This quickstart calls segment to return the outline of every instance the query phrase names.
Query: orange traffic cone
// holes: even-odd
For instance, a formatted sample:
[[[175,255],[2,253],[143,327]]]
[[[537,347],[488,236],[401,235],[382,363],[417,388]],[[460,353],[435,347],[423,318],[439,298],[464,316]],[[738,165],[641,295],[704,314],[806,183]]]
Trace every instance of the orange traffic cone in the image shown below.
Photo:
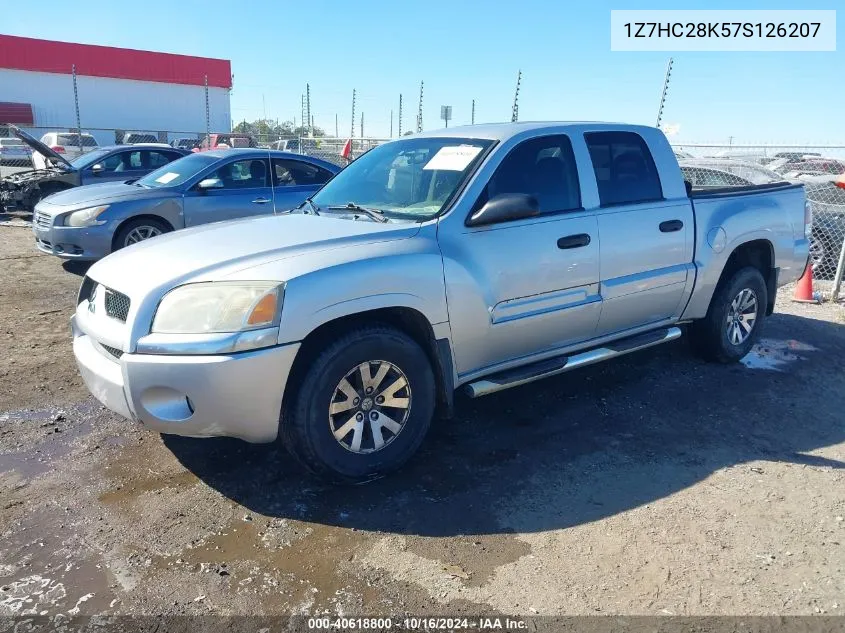
[[[796,302],[817,304],[821,302],[815,296],[813,290],[813,273],[812,264],[808,264],[804,273],[797,283],[792,300]]]

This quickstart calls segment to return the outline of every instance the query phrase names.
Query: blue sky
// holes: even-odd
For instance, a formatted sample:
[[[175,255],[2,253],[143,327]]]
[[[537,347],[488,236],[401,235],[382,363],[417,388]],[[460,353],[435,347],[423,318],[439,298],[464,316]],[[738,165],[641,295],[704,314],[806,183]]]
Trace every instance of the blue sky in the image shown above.
[[[654,124],[668,53],[610,52],[609,9],[733,8],[756,9],[796,9],[796,2],[749,0],[740,6],[725,0],[690,3],[650,0],[644,3],[591,1],[531,0],[492,3],[466,0],[384,1],[379,0],[283,2],[277,1],[221,3],[195,0],[147,0],[143,3],[39,1],[36,9],[15,13],[15,20],[4,20],[1,30],[9,34],[231,59],[233,68],[232,117],[237,120],[266,116],[286,120],[300,116],[300,96],[309,82],[315,123],[333,134],[337,113],[341,137],[349,133],[352,88],[358,91],[356,120],[363,110],[367,136],[387,136],[392,108],[396,133],[400,91],[404,96],[403,130],[415,126],[420,79],[425,81],[424,128],[441,128],[440,104],[453,105],[453,125],[470,122],[471,99],[476,99],[476,122],[509,120],[517,71],[524,71],[519,103],[520,120],[605,120]],[[674,53],[675,65],[663,122],[681,125],[675,140],[689,142],[733,142],[845,143],[845,51],[841,25],[837,35],[837,52],[765,53]],[[819,0],[804,8],[835,9],[843,6],[840,0]]]

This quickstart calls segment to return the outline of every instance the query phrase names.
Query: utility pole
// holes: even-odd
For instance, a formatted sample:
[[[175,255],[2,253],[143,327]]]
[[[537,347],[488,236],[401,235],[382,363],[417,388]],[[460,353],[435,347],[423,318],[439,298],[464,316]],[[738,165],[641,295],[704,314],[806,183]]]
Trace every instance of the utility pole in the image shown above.
[[[306,83],[306,112],[307,120],[309,125],[308,134],[309,137],[313,136],[313,121],[311,113],[310,96],[310,84]]]
[[[362,140],[364,137],[364,114],[362,111],[361,115],[360,132]]]
[[[307,127],[305,107],[305,96],[303,93],[301,96],[301,126],[303,129]],[[298,135],[302,137],[302,134]]]
[[[667,65],[659,105],[656,124],[656,127],[660,128],[665,103],[668,91],[673,63],[673,58],[670,57]]]
[[[472,100],[471,119],[471,124],[474,125],[475,121],[475,99]]]
[[[518,99],[521,82],[521,70],[520,68],[518,75],[513,105],[512,110],[512,117],[511,122],[518,122]]]
[[[73,66],[72,64],[73,86],[75,107],[75,111],[77,127],[77,138],[80,155],[82,152],[82,135],[80,114],[78,97],[77,76],[75,63]],[[206,79],[205,86],[206,100],[206,106],[208,103],[208,99],[207,76]]]
[[[400,92],[399,99],[398,124],[398,136],[401,137],[402,135],[402,125],[403,103],[403,98]]]
[[[357,90],[353,89],[352,98],[352,108],[351,125],[351,129],[350,138],[354,138],[355,134],[354,135],[355,112],[356,91]]]
[[[207,74],[204,77],[205,101],[206,127],[206,138],[210,148],[210,109],[209,104],[208,81]],[[78,98],[77,100],[77,121],[79,126]],[[75,76],[75,65],[74,67],[74,78]],[[75,87],[75,81],[74,84]]]
[[[423,131],[423,102],[424,86],[424,82],[421,80],[418,111],[417,122],[417,132],[419,133]]]

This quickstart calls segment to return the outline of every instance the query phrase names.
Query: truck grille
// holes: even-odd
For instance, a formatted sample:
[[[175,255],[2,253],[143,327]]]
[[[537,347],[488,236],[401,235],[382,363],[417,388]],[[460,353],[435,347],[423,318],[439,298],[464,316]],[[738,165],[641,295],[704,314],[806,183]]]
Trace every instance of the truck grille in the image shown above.
[[[52,225],[52,216],[46,213],[40,211],[35,213],[33,219],[35,224],[40,227],[45,228],[50,228]]]
[[[114,357],[118,359],[123,355],[123,352],[119,349],[102,344],[100,344],[103,349]]]
[[[107,316],[116,319],[125,323],[127,318],[130,306],[130,298],[126,295],[110,289],[105,288],[105,306]]]

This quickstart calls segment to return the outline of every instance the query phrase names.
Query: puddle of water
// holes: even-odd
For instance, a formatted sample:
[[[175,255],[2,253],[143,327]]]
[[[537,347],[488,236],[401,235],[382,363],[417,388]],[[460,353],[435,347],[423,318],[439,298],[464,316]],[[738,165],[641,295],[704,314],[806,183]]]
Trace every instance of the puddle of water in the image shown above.
[[[0,473],[11,471],[15,471],[26,479],[32,479],[51,470],[57,460],[66,456],[73,450],[77,440],[89,434],[93,429],[92,418],[99,408],[99,403],[86,402],[75,406],[62,408],[28,409],[4,412],[0,416],[0,428],[6,424],[21,424],[23,441],[32,445],[19,451],[0,454]]]
[[[794,340],[761,339],[740,362],[746,367],[752,369],[760,369],[772,371],[782,371],[783,367],[793,362],[806,359],[799,353],[818,351],[814,346]]]
[[[40,537],[35,535],[32,525],[20,526],[4,539],[2,555],[5,563],[0,569],[0,616],[45,615],[92,613],[102,612],[114,597],[108,586],[109,580],[103,565],[95,562],[79,551],[82,547],[70,541],[54,541],[49,537]],[[61,534],[61,528],[51,516],[40,513],[30,518],[42,534]]]
[[[276,519],[255,515],[251,521],[235,521],[220,532],[195,546],[186,548],[177,554],[153,558],[151,572],[182,568],[197,573],[216,573],[227,577],[235,593],[255,593],[262,601],[269,614],[287,605],[306,605],[310,607],[332,608],[350,588],[345,569],[348,564],[354,566],[357,553],[366,541],[360,533],[343,528],[283,519]],[[374,603],[379,595],[376,588],[358,582],[353,588],[366,604]]]

